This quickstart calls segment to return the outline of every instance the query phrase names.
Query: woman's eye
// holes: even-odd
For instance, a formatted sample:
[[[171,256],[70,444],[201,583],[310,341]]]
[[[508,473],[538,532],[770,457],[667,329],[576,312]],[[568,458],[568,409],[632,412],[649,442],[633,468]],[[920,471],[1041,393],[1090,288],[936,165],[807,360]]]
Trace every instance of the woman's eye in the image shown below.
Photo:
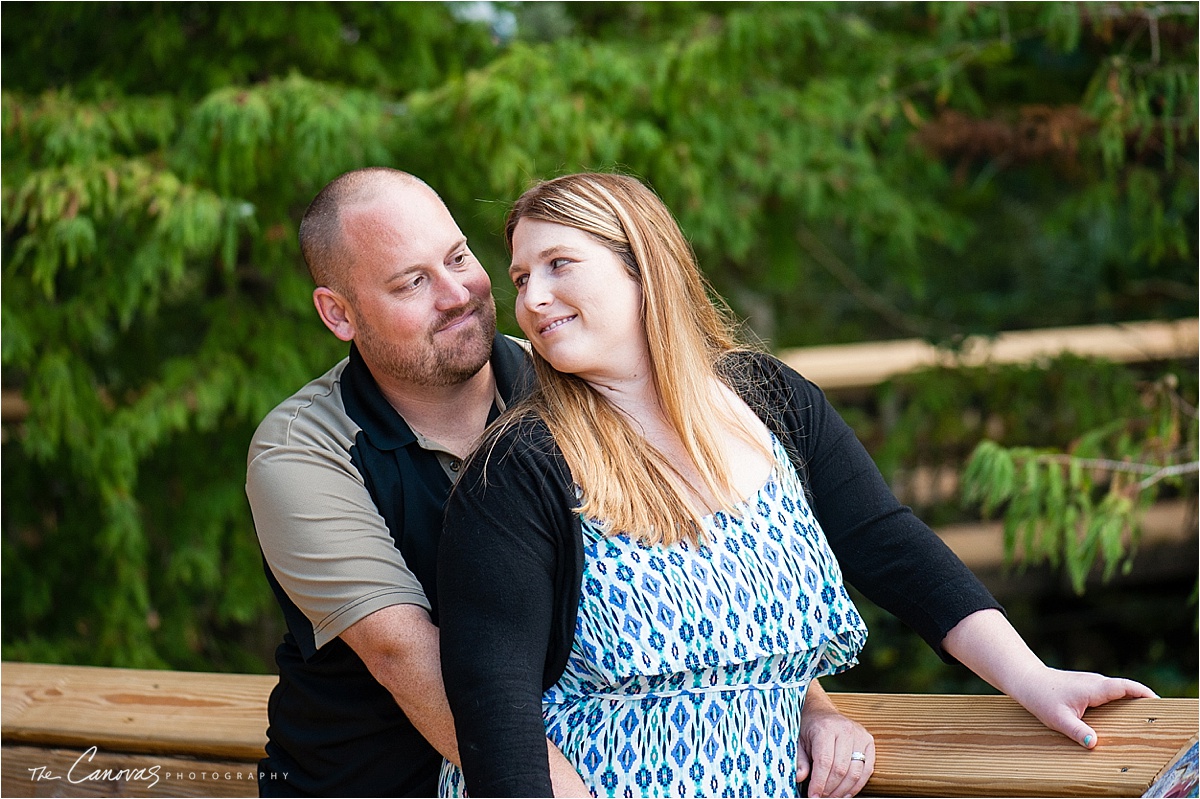
[[[563,258],[557,258],[550,261],[550,268],[555,269],[564,266],[570,263],[569,259]]]
[[[528,280],[528,275],[517,275],[513,277],[513,283],[515,287],[520,288],[526,284]]]

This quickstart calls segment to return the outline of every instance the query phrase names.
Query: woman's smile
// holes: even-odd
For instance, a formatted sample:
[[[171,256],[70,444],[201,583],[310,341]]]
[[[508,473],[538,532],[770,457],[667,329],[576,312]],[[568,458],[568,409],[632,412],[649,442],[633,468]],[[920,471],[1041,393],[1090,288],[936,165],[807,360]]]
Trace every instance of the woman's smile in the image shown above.
[[[546,335],[577,318],[576,314],[564,317],[560,317],[549,322],[539,326],[538,331],[541,335]]]

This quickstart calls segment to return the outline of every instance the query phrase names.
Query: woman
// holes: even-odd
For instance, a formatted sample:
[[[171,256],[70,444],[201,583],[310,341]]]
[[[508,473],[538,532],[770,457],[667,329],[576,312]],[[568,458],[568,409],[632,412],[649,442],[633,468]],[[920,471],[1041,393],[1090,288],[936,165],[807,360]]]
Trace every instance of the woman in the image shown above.
[[[910,624],[948,661],[957,658],[1053,727],[1092,747],[1096,736],[1080,719],[1086,707],[1123,696],[1153,696],[1137,683],[1045,668],[1008,624],[994,599],[932,532],[896,501],[859,443],[817,388],[773,358],[737,347],[727,317],[712,305],[688,244],[662,202],[636,179],[584,173],[541,183],[516,201],[506,225],[519,324],[531,343],[540,388],[494,428],[451,496],[439,558],[443,672],[455,720],[467,791],[479,796],[549,796],[557,752],[545,755],[547,735],[595,795],[795,795],[804,701],[811,680],[852,666],[867,633],[842,584],[842,573],[867,596]],[[834,751],[850,780],[836,790],[854,793],[869,772],[866,751]],[[447,768],[442,789],[458,792],[458,773]]]

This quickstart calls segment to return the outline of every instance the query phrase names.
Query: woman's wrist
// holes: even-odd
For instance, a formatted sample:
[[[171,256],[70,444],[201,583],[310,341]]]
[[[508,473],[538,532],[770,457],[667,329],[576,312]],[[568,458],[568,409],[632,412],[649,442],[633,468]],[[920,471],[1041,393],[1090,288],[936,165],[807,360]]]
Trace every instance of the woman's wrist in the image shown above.
[[[836,705],[816,680],[812,680],[808,688],[804,702],[801,722],[802,726],[806,719],[812,719],[831,714],[841,714]]]
[[[1000,691],[1021,703],[1027,689],[1047,668],[1016,631],[1001,612],[993,609],[985,609],[971,614],[959,622],[947,635],[943,642],[943,648],[978,676]]]

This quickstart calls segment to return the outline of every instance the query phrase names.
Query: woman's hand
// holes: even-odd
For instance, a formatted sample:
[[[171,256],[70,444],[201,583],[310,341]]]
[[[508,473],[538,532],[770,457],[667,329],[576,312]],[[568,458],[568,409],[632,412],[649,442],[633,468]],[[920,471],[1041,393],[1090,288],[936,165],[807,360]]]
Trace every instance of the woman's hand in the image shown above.
[[[1156,694],[1146,686],[1131,680],[1106,677],[1095,673],[1064,671],[1048,667],[1034,654],[1004,616],[998,610],[986,609],[969,615],[952,628],[943,641],[944,649],[991,685],[1014,699],[1049,728],[1061,733],[1087,748],[1095,748],[1098,738],[1095,730],[1081,720],[1086,710],[1122,698],[1157,698]]]
[[[1090,749],[1096,746],[1098,737],[1094,729],[1081,720],[1088,707],[1096,707],[1118,699],[1129,698],[1157,698],[1156,694],[1145,685],[1128,679],[1114,678],[1094,673],[1059,670],[1043,666],[1031,670],[1009,695],[1048,727]]]
[[[859,724],[840,713],[815,680],[809,687],[802,714],[800,738],[797,756],[797,781],[809,780],[808,797],[847,797],[856,795],[865,785],[873,772],[875,761],[875,747],[872,735]]]

